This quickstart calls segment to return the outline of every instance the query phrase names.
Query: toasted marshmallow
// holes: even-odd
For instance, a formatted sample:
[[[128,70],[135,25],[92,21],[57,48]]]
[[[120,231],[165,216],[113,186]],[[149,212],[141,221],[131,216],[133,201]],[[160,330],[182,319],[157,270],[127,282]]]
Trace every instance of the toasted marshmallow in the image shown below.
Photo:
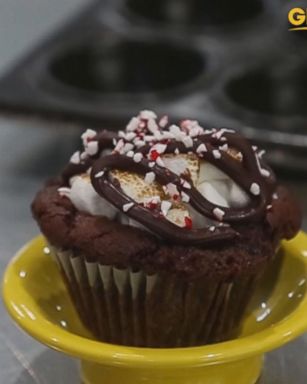
[[[152,183],[148,184],[143,176],[137,174],[124,171],[115,170],[111,172],[112,177],[117,179],[119,181],[121,188],[125,194],[138,203],[143,203],[149,198],[153,196],[158,196],[162,197],[164,193],[162,188],[159,184],[154,181]]]
[[[166,154],[161,156],[165,166],[167,168],[177,175],[182,175],[188,173],[190,174],[192,182],[195,184],[197,182],[199,170],[199,160],[197,156],[193,154],[180,154],[176,155],[170,154]]]
[[[113,219],[116,215],[117,209],[104,199],[96,193],[91,183],[90,178],[88,174],[82,174],[84,175],[75,176],[70,179],[71,190],[70,191],[69,197],[74,206],[80,211],[88,213],[92,215],[103,216]]]

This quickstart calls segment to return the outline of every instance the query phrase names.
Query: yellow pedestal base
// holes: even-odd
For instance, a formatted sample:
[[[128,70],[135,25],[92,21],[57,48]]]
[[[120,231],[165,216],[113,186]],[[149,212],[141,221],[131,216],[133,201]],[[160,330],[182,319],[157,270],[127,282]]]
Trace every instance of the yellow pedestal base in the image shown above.
[[[179,367],[175,369],[160,369],[159,367],[148,369],[107,366],[93,362],[81,361],[81,377],[84,384],[117,384],[121,383],[130,384],[215,384],[255,384],[260,375],[262,367],[263,355],[258,356],[225,364],[207,365],[182,369]]]

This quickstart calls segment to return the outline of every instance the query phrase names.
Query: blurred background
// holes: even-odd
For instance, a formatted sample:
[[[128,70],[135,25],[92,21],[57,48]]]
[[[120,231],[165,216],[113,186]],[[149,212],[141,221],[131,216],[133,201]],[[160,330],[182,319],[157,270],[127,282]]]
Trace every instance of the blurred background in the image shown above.
[[[240,130],[258,145],[268,149],[267,158],[284,182],[290,186],[300,198],[305,213],[304,228],[307,229],[307,79],[305,67],[307,63],[307,31],[289,32],[288,11],[295,6],[306,8],[307,1],[259,0],[215,0],[96,0],[0,0],[0,274],[18,248],[38,232],[30,214],[29,205],[35,193],[46,178],[57,173],[78,146],[81,131],[90,127],[116,130],[141,109],[153,109],[162,114],[168,113],[173,119],[196,118],[206,127],[228,127]],[[7,316],[1,302],[0,309],[0,383],[10,384],[55,383],[78,383],[77,368],[75,362],[43,347],[16,329]],[[307,339],[303,338],[270,355],[260,384],[306,384]]]

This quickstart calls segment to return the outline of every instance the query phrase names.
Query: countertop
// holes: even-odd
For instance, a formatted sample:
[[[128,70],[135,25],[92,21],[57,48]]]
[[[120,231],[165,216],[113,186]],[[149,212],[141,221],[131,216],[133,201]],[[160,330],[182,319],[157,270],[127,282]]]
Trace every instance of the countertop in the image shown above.
[[[66,161],[78,143],[79,128],[29,119],[0,117],[0,277],[13,254],[27,241],[37,234],[38,230],[31,217],[29,206],[34,194],[47,176],[55,174]],[[46,348],[17,329],[7,314],[1,300],[0,305],[0,384],[70,384],[79,383],[77,364],[73,359]],[[29,0],[21,2],[20,0],[0,0],[0,74],[4,71],[24,52],[51,29],[62,23],[69,14],[87,1],[83,0]],[[280,349],[267,355],[264,372],[260,380],[260,384],[305,384],[307,373],[307,335]],[[307,229],[307,181],[293,178],[287,181],[296,191],[303,204],[305,215],[304,228]]]

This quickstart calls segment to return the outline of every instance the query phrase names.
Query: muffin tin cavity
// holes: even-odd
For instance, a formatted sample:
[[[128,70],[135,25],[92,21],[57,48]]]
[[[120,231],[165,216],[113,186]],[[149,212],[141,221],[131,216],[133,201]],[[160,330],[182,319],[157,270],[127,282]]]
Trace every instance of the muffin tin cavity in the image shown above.
[[[303,116],[307,116],[307,74],[304,66],[300,64],[288,62],[280,63],[280,62],[275,65],[264,67],[246,72],[230,80],[225,88],[227,96],[233,101],[242,107],[257,112],[283,117],[287,116],[289,117],[298,115]]]
[[[193,26],[201,27],[212,26],[219,26],[235,24],[252,19],[260,14],[263,10],[263,2],[260,0],[251,0],[247,2],[243,0],[238,0],[234,1],[224,0],[211,1],[197,0],[127,0],[126,5],[127,9],[136,15],[154,22],[164,23],[168,25]]]
[[[50,75],[59,82],[67,86],[73,87],[78,91],[85,91],[103,94],[118,93],[140,93],[168,91],[192,81],[204,71],[206,66],[205,60],[202,55],[192,49],[163,42],[124,41],[118,40],[111,44],[103,45],[85,45],[59,53],[53,60],[49,67]]]

